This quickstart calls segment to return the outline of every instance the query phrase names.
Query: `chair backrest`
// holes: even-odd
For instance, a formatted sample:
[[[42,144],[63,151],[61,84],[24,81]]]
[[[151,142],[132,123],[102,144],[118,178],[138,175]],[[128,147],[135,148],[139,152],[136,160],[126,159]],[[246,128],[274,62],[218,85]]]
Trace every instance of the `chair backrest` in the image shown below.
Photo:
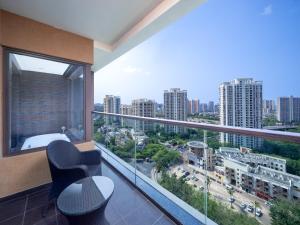
[[[58,140],[51,142],[47,147],[47,155],[49,163],[53,164],[55,167],[63,169],[64,168],[71,166],[76,165],[80,163],[80,153],[78,149],[71,143],[63,140]]]

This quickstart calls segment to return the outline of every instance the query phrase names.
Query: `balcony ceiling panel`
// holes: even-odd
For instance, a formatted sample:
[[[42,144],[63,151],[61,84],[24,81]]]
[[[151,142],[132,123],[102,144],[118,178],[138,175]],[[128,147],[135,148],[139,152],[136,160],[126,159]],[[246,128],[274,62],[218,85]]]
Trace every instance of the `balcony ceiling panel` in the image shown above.
[[[93,70],[97,71],[118,57],[159,31],[164,27],[196,7],[206,0],[0,0],[0,8],[19,15],[50,25],[54,27],[74,33],[94,40],[94,61]]]
[[[88,0],[87,1],[81,0],[30,0],[1,0],[1,8],[19,15],[65,30],[96,40],[109,45],[113,44],[116,41],[129,29],[139,21],[157,5],[164,0],[161,0]]]

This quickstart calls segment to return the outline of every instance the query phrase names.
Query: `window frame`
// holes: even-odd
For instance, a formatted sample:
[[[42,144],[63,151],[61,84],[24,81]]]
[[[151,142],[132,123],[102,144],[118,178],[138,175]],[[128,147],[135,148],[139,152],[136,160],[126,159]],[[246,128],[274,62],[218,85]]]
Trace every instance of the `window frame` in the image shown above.
[[[3,151],[2,156],[7,157],[25,154],[35,152],[41,151],[45,150],[47,146],[38,147],[29,149],[22,151],[11,152],[9,144],[10,134],[11,125],[9,121],[10,121],[11,112],[9,106],[9,81],[8,76],[9,54],[17,54],[32,57],[43,59],[50,60],[57,62],[71,64],[83,67],[83,120],[84,136],[82,141],[76,141],[70,142],[74,144],[78,144],[86,142],[88,138],[87,135],[87,129],[89,128],[89,124],[87,124],[87,100],[86,102],[88,96],[87,92],[90,88],[87,88],[87,77],[91,71],[91,65],[86,63],[76,61],[62,58],[33,52],[24,50],[7,47],[3,46],[3,96],[2,94],[3,102],[3,106],[4,108],[2,117],[3,121]]]

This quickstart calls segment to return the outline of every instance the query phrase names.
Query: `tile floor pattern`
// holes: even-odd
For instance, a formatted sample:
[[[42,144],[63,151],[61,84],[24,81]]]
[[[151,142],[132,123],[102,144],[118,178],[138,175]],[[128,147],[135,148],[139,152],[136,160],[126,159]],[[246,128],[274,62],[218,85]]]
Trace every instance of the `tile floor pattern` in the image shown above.
[[[115,187],[114,193],[107,206],[105,212],[106,217],[110,225],[174,225],[176,224],[158,208],[153,204],[131,184],[108,166],[103,163],[102,169],[103,175],[109,177],[114,181]],[[33,193],[28,194],[4,201],[0,202],[0,225],[68,225],[68,223],[64,217],[64,216],[59,213],[54,203],[50,207],[46,216],[43,219],[41,212],[47,203],[47,199],[49,187],[43,187]]]

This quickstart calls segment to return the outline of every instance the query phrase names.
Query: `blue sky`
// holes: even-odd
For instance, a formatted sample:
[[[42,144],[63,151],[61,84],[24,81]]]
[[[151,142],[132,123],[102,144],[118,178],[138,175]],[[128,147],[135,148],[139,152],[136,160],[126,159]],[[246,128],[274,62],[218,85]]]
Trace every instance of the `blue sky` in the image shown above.
[[[102,102],[105,94],[120,95],[122,103],[130,103],[133,98],[146,98],[153,99],[159,102],[163,102],[163,90],[175,87],[187,89],[189,98],[199,98],[201,103],[211,100],[218,101],[218,87],[221,82],[228,81],[238,77],[249,77],[263,81],[264,99],[275,99],[279,96],[286,96],[291,95],[300,96],[300,0],[295,0],[208,0],[198,8],[122,56],[95,74],[95,102]]]

